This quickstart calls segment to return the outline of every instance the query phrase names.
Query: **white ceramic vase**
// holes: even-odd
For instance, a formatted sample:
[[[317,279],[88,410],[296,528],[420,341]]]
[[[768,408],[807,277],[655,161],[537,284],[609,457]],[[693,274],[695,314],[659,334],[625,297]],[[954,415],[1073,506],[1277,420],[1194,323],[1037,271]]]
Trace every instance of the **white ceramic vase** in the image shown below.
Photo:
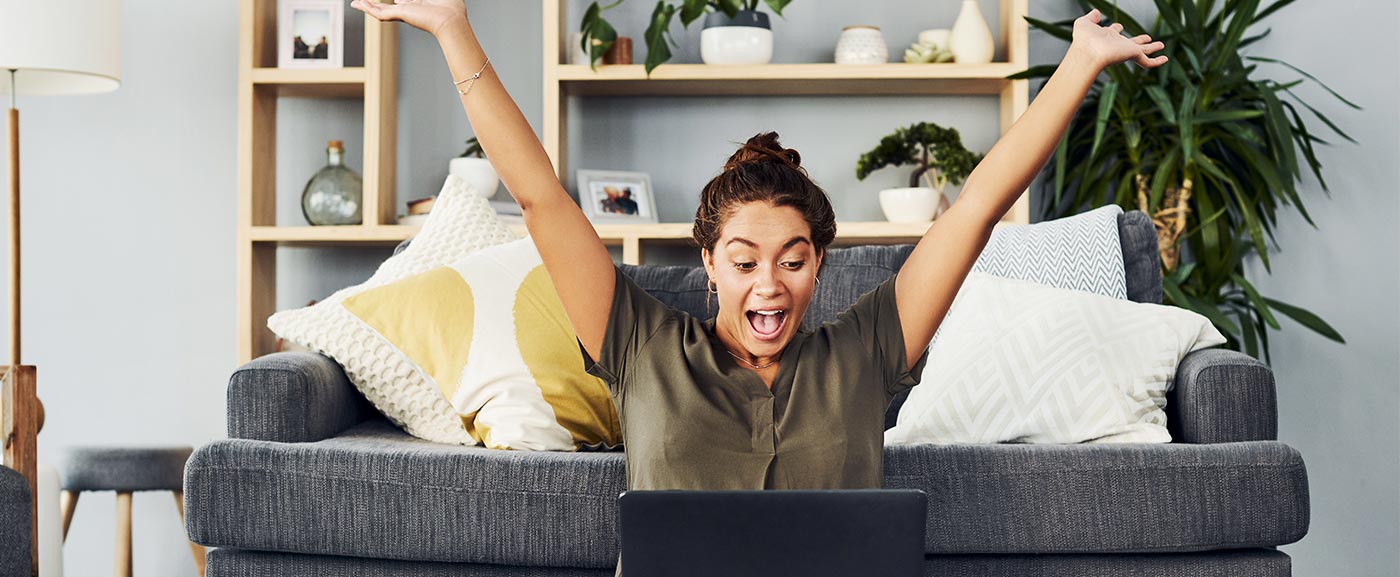
[[[489,199],[496,195],[499,183],[499,176],[488,160],[482,158],[468,157],[459,157],[451,160],[449,164],[449,172],[466,180],[475,192]]]
[[[888,221],[893,222],[930,222],[940,213],[940,200],[944,196],[935,189],[927,187],[913,187],[911,188],[894,188],[882,190],[879,196],[880,205]]]
[[[766,13],[750,11],[739,11],[735,18],[729,18],[721,12],[711,13],[707,18],[701,36],[701,58],[704,63],[714,65],[758,65],[771,63],[773,52],[773,33]]]
[[[872,26],[846,26],[843,30],[838,41],[835,52],[835,63],[840,64],[882,64],[888,62],[888,46],[879,28]]]
[[[949,50],[953,53],[956,64],[983,64],[991,62],[995,49],[991,31],[980,10],[978,0],[963,0],[962,8],[949,35]]]

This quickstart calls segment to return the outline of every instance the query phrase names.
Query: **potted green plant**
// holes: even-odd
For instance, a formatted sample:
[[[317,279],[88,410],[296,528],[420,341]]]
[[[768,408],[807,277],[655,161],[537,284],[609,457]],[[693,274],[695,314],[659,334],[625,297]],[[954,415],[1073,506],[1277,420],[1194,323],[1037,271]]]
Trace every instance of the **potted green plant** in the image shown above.
[[[601,5],[598,1],[593,2],[585,12],[580,26],[580,49],[586,54],[591,68],[596,70],[596,64],[613,46],[618,38],[614,26],[603,17],[603,13],[620,5],[625,0],[617,0],[609,4]]]
[[[647,74],[673,57],[668,44],[676,44],[668,30],[674,16],[679,13],[682,24],[687,27],[702,16],[707,16],[701,38],[701,57],[706,64],[765,64],[772,60],[773,36],[768,15],[759,11],[760,0],[682,0],[679,6],[664,0],[660,0],[653,12],[645,37],[648,53],[646,64]],[[762,0],[777,16],[782,16],[782,10],[793,0]]]
[[[1277,59],[1241,55],[1241,50],[1270,33],[1250,34],[1249,29],[1293,0],[1276,0],[1261,10],[1259,0],[1230,1],[1154,0],[1159,13],[1149,30],[1107,0],[1078,0],[1084,10],[1096,8],[1131,36],[1147,33],[1165,43],[1168,63],[1155,69],[1115,65],[1097,79],[1058,146],[1050,169],[1053,194],[1043,194],[1043,218],[1056,218],[1109,202],[1148,213],[1157,227],[1166,302],[1206,315],[1228,337],[1228,347],[1269,361],[1267,328],[1280,329],[1276,313],[1285,315],[1329,339],[1346,342],[1334,328],[1310,311],[1262,295],[1245,277],[1245,263],[1255,255],[1270,271],[1269,244],[1280,209],[1292,203],[1313,227],[1298,187],[1303,161],[1327,191],[1313,144],[1328,144],[1307,127],[1292,98],[1343,139],[1356,142],[1291,90],[1307,79],[1322,84],[1313,76]],[[1282,83],[1255,75],[1259,63],[1279,63],[1302,77]],[[1027,18],[1031,25],[1067,42],[1072,39],[1072,20],[1053,23]],[[1054,66],[1038,66],[1008,78],[1049,77]],[[1353,109],[1360,108],[1323,85],[1328,92]]]
[[[951,203],[945,194],[946,184],[960,184],[981,160],[982,156],[967,150],[963,145],[958,131],[953,128],[945,128],[933,123],[920,122],[906,128],[902,127],[882,139],[878,146],[861,156],[857,161],[856,176],[862,181],[873,172],[885,167],[914,166],[907,188],[894,188],[882,190],[879,197],[881,207],[887,219],[892,222],[926,222],[935,219],[950,207]]]
[[[450,161],[449,166],[449,173],[457,176],[467,181],[474,191],[489,199],[496,195],[499,183],[499,176],[491,164],[486,158],[477,138],[466,141],[466,148],[462,154]]]

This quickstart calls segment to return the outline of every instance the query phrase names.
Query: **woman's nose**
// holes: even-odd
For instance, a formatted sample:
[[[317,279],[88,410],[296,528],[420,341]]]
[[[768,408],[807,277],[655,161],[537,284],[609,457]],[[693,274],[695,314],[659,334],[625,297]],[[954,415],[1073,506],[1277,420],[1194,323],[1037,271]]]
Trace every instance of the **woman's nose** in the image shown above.
[[[777,271],[772,268],[765,268],[758,276],[755,282],[755,292],[761,296],[770,297],[781,295],[782,287],[777,275]]]

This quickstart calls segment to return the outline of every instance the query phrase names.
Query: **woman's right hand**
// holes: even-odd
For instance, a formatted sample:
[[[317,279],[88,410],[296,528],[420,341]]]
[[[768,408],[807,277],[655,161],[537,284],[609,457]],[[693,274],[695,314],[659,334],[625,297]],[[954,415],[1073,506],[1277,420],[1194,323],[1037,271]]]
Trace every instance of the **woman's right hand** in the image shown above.
[[[468,18],[464,0],[396,0],[392,3],[369,0],[353,0],[350,5],[382,21],[401,21],[436,36],[450,25],[458,21],[465,23]]]

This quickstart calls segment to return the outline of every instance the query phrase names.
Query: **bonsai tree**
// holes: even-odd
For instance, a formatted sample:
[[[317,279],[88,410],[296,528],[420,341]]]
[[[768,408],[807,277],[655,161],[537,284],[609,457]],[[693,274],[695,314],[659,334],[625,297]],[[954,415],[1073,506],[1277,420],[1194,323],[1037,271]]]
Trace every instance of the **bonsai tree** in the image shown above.
[[[1123,66],[1111,67],[1095,82],[1059,144],[1051,166],[1053,194],[1043,194],[1043,218],[1056,218],[1111,202],[1147,213],[1156,224],[1166,302],[1203,314],[1228,337],[1227,347],[1269,361],[1267,328],[1280,329],[1275,313],[1282,313],[1334,342],[1346,342],[1334,328],[1307,310],[1263,296],[1245,277],[1245,262],[1255,254],[1270,272],[1269,245],[1279,210],[1292,203],[1314,228],[1297,187],[1303,162],[1327,192],[1314,144],[1329,144],[1307,128],[1292,98],[1341,138],[1356,142],[1290,89],[1315,77],[1286,63],[1270,58],[1241,55],[1241,50],[1269,34],[1269,30],[1247,36],[1248,30],[1293,0],[1275,0],[1262,10],[1259,0],[1226,1],[1154,0],[1159,13],[1148,30],[1108,0],[1077,0],[1083,9],[1096,8],[1134,36],[1145,33],[1164,41],[1169,62],[1152,70]],[[1279,63],[1302,77],[1282,83],[1255,75],[1259,63]],[[1029,24],[1067,42],[1072,39],[1072,21],[1050,23],[1027,17]],[[1038,66],[1009,78],[1049,77],[1054,66]],[[1323,85],[1327,92],[1354,110],[1360,108]]]
[[[477,138],[474,137],[466,141],[466,148],[464,152],[458,156],[460,158],[464,158],[471,157],[484,159],[484,152]]]
[[[941,194],[948,183],[960,184],[981,160],[982,156],[967,150],[963,145],[958,130],[921,121],[906,128],[899,128],[894,133],[883,138],[878,146],[860,157],[857,163],[856,175],[861,181],[875,171],[885,167],[914,166],[914,170],[910,173],[909,187],[918,187],[921,180]]]
[[[677,44],[669,31],[673,17],[679,12],[682,24],[688,28],[691,23],[713,11],[721,12],[733,19],[739,11],[755,11],[759,8],[760,0],[682,0],[679,7],[665,0],[660,0],[653,12],[645,37],[648,53],[646,63],[647,76],[658,66],[670,60],[672,56],[668,43]],[[782,17],[782,10],[793,0],[761,0],[777,15]]]

